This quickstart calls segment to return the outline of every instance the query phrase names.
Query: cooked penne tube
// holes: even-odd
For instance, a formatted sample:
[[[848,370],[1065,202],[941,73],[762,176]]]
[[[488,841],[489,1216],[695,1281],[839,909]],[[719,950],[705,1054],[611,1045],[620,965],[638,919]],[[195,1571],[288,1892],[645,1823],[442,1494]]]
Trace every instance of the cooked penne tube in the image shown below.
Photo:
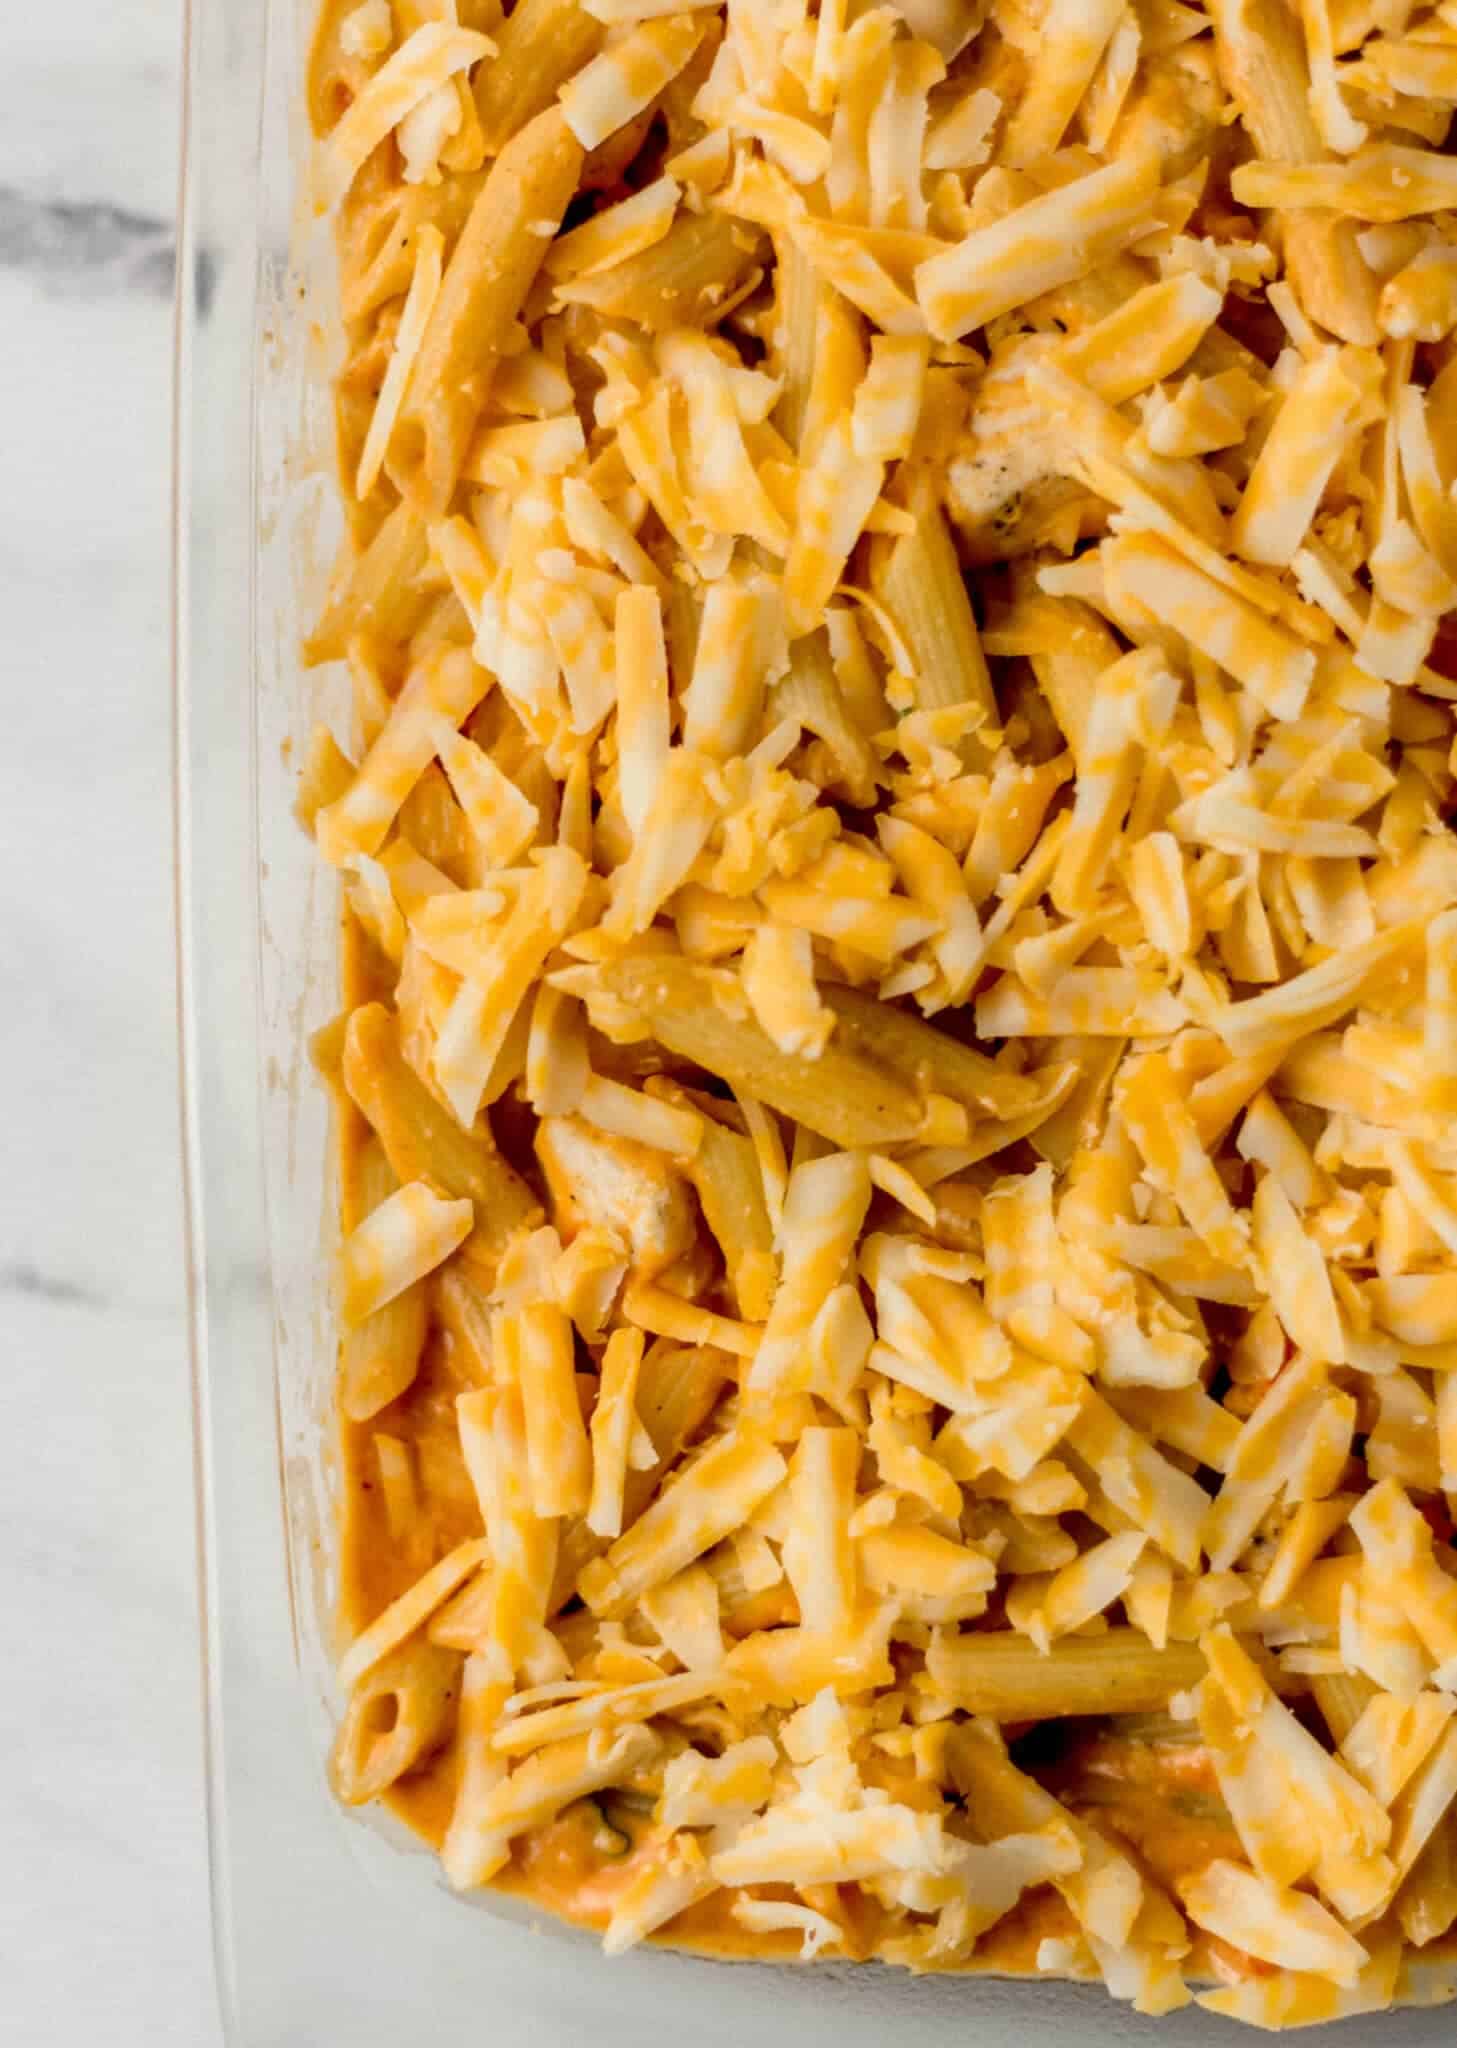
[[[1311,107],[1309,70],[1297,13],[1264,0],[1216,0],[1211,10],[1221,74],[1257,150],[1265,157],[1315,165],[1327,154]],[[1325,210],[1311,211],[1301,207],[1280,217],[1288,264],[1301,303],[1311,318],[1346,342],[1369,345],[1377,341],[1377,282],[1358,248],[1356,223]]]
[[[330,1756],[330,1778],[337,1796],[347,1805],[361,1805],[375,1798],[447,1739],[453,1723],[455,1698],[461,1667],[459,1654],[422,1640],[404,1643],[373,1665],[356,1684]]]
[[[1125,1627],[1086,1639],[1062,1640],[1041,1651],[1029,1639],[1008,1631],[967,1631],[933,1636],[927,1666],[937,1686],[965,1710],[1007,1722],[1091,1713],[1137,1713],[1157,1710],[1200,1681],[1206,1667],[1202,1653],[1193,1644],[1172,1644],[1160,1652],[1151,1648],[1140,1631]]]
[[[415,1377],[428,1330],[429,1304],[425,1288],[418,1280],[405,1287],[389,1301],[344,1330],[340,1344],[339,1403],[349,1421],[366,1422],[406,1390]],[[361,1151],[358,1173],[360,1210],[366,1215],[374,1212],[399,1186],[379,1144],[372,1142]]]
[[[429,553],[425,521],[402,500],[386,517],[367,546],[352,562],[304,647],[305,661],[315,664],[343,658],[350,636],[376,634],[385,639],[408,637],[429,602],[428,592],[421,584]]]
[[[377,1133],[397,1177],[424,1181],[443,1195],[472,1201],[476,1223],[460,1249],[463,1258],[493,1281],[497,1261],[511,1239],[535,1220],[541,1210],[530,1190],[489,1141],[461,1131],[419,1079],[400,1050],[396,1021],[380,1005],[367,1005],[351,1015],[344,1054],[344,1078],[351,1097]]]
[[[392,472],[410,501],[438,516],[447,506],[489,386],[491,372],[541,264],[545,249],[542,221],[554,232],[575,186],[582,159],[582,151],[557,109],[548,109],[515,135],[497,158],[454,248],[417,356],[409,394],[397,426],[398,450]]]
[[[788,230],[780,230],[773,238],[779,308],[780,334],[778,344],[782,352],[782,387],[775,415],[777,425],[792,449],[801,448],[814,373],[819,302],[829,288],[820,282],[813,265]]]
[[[715,985],[706,971],[683,961],[655,957],[620,962],[601,971],[602,985],[631,1010],[648,1018],[659,1042],[735,1086],[751,1092],[838,1143],[848,1146],[908,1140],[920,1129],[922,1110],[919,1096],[890,1070],[857,1053],[839,1053],[833,1039],[815,1060],[782,1054],[755,1022],[730,1016],[715,1003]]]
[[[991,724],[996,720],[996,706],[969,599],[944,517],[923,483],[918,494],[916,531],[896,541],[886,560],[879,589],[911,653],[918,704],[926,710],[969,705]]]
[[[1050,1092],[1037,1076],[1013,1072],[996,1064],[984,1053],[907,1012],[877,1002],[850,987],[829,984],[822,993],[837,1019],[837,1030],[848,1047],[860,1048],[867,1057],[918,1081],[931,1092],[947,1095],[974,1114],[1005,1118],[1036,1110]]]
[[[1332,1737],[1338,1746],[1343,1743],[1377,1693],[1375,1682],[1362,1676],[1340,1675],[1317,1675],[1312,1680],[1312,1692]]]
[[[576,0],[518,0],[493,33],[497,55],[477,71],[474,82],[475,101],[484,146],[490,155],[498,155],[521,128],[548,110],[560,86],[594,56],[603,39],[603,23]]]

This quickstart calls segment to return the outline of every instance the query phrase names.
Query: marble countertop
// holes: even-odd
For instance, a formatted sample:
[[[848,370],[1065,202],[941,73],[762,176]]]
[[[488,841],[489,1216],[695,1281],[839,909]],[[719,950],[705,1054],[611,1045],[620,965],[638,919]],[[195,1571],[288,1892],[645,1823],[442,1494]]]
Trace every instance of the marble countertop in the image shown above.
[[[8,20],[0,124],[0,330],[5,334],[5,492],[0,514],[0,582],[6,594],[9,730],[5,750],[0,909],[8,955],[3,1023],[8,1172],[0,1202],[0,1327],[12,1389],[0,1442],[0,1593],[13,1654],[0,1697],[0,1744],[11,1761],[0,1805],[4,2033],[31,2048],[213,2048],[220,2038],[209,1953],[196,1624],[189,1399],[183,1303],[171,921],[167,584],[172,281],[181,26],[179,0],[107,0],[89,8],[19,7]]]

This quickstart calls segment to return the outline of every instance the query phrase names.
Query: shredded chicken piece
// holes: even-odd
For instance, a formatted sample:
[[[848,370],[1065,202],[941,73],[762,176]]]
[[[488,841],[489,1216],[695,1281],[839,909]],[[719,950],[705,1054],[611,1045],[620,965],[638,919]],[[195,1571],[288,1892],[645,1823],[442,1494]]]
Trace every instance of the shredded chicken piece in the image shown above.
[[[586,1222],[616,1234],[628,1248],[634,1270],[651,1279],[689,1253],[696,1242],[696,1211],[691,1189],[682,1173],[667,1156],[633,1140],[596,1131],[579,1117],[546,1117],[537,1128],[536,1151],[548,1184],[553,1222],[566,1241]]]

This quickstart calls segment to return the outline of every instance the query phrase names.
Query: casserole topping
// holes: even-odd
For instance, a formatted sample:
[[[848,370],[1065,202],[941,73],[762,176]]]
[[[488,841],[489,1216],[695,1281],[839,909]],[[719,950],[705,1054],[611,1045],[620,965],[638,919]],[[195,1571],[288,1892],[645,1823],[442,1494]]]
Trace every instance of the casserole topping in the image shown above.
[[[345,348],[336,399],[348,539],[307,659],[347,667],[350,717],[309,744],[298,811],[345,893],[346,1009],[317,1044],[341,1111],[344,1716],[332,1768],[342,1798],[388,1797],[438,1844],[454,1885],[508,1884],[599,1928],[613,1952],[653,1934],[748,1952],[1094,1976],[1149,2014],[1188,2002],[1267,2026],[1336,2017],[1450,1989],[1457,1883],[1457,862],[1450,613],[1457,590],[1457,163],[1442,151],[1457,90],[1457,13],[1379,0],[818,0],[399,0],[324,7],[311,70],[320,209],[336,211]]]

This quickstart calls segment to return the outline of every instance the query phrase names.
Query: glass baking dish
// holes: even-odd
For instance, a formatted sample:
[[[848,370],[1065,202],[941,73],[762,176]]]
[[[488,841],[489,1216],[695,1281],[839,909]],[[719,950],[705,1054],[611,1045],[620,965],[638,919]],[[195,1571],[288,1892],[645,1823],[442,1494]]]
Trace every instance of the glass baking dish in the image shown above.
[[[1178,2048],[1229,2037],[1222,2023],[1197,2013],[1145,2022],[1095,1988],[904,1975],[874,1966],[768,1967],[641,1951],[608,1963],[591,1940],[496,1899],[466,1902],[450,1894],[430,1857],[388,1821],[346,1815],[330,1798],[323,1768],[332,1724],[330,1394],[334,1355],[326,1283],[335,1223],[325,1101],[307,1066],[307,1035],[336,1008],[334,894],[291,816],[290,744],[326,710],[337,678],[301,670],[295,651],[322,589],[338,528],[328,476],[329,256],[299,197],[308,144],[300,108],[304,45],[316,0],[190,0],[179,288],[175,736],[177,895],[213,1921],[225,2036],[237,2048],[398,2048],[422,2037],[633,2048],[670,2028],[699,2048],[834,2042],[840,2048],[1004,2043],[1024,2026],[1086,2048],[1144,2038]],[[1346,2022],[1341,2038],[1420,2048],[1453,2040],[1452,2009]]]

